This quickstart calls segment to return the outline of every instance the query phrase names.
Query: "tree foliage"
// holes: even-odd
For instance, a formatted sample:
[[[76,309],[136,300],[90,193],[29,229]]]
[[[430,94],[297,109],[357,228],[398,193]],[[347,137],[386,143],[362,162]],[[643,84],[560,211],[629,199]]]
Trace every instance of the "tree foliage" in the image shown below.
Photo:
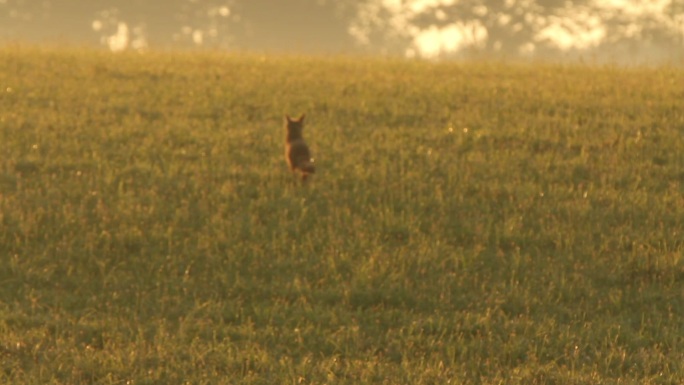
[[[608,2],[597,0],[581,0],[570,2],[563,0],[294,0],[283,1],[263,0],[166,0],[163,4],[142,0],[47,0],[40,2],[24,0],[6,0],[0,3],[0,37],[42,39],[58,37],[63,40],[91,40],[108,44],[112,38],[123,34],[129,43],[138,39],[143,46],[198,45],[238,49],[292,51],[328,51],[343,52],[357,50],[391,53],[399,55],[446,56],[473,51],[508,55],[549,54],[561,51],[579,52],[605,50],[615,46],[631,49],[643,43],[655,44],[665,47],[681,47],[684,37],[684,0],[631,0]]]

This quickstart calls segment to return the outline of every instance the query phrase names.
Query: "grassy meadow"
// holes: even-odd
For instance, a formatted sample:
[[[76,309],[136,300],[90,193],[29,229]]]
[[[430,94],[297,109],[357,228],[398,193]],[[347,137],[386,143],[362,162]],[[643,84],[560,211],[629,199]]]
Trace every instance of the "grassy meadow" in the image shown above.
[[[684,380],[684,70],[671,67],[635,67],[483,62],[443,63],[366,58],[174,52],[120,55],[88,50],[0,47],[0,384],[681,384]],[[318,173],[304,186],[290,174],[283,157],[283,115],[308,113],[304,135],[315,157]]]

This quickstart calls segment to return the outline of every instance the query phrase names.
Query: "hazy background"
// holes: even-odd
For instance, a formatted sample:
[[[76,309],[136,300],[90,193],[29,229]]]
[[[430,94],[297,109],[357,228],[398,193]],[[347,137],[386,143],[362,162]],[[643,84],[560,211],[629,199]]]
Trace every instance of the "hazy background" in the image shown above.
[[[481,56],[564,58],[633,63],[684,62],[684,0],[336,0],[5,0],[0,0],[0,42],[61,43],[75,45],[99,45],[113,51],[176,48],[205,48],[261,52],[362,53],[399,55],[408,57],[437,58]]]

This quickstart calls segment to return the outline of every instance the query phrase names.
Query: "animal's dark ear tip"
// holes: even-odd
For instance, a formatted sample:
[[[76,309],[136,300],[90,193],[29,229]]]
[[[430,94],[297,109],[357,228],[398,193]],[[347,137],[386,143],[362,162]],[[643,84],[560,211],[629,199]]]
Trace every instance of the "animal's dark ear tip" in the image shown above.
[[[285,120],[288,122],[302,122],[304,119],[306,115],[307,114],[301,114],[301,116],[297,119],[296,120],[291,118],[288,113],[285,116]]]

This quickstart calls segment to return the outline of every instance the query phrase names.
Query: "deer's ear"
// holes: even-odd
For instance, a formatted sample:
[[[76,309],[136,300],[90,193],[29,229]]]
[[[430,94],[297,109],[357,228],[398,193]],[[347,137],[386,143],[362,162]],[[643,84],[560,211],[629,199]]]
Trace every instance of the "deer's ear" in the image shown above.
[[[292,121],[291,117],[287,114],[286,113],[285,118],[287,122],[292,122]]]
[[[300,121],[300,122],[304,120],[306,114],[304,113],[299,117],[298,121]]]

